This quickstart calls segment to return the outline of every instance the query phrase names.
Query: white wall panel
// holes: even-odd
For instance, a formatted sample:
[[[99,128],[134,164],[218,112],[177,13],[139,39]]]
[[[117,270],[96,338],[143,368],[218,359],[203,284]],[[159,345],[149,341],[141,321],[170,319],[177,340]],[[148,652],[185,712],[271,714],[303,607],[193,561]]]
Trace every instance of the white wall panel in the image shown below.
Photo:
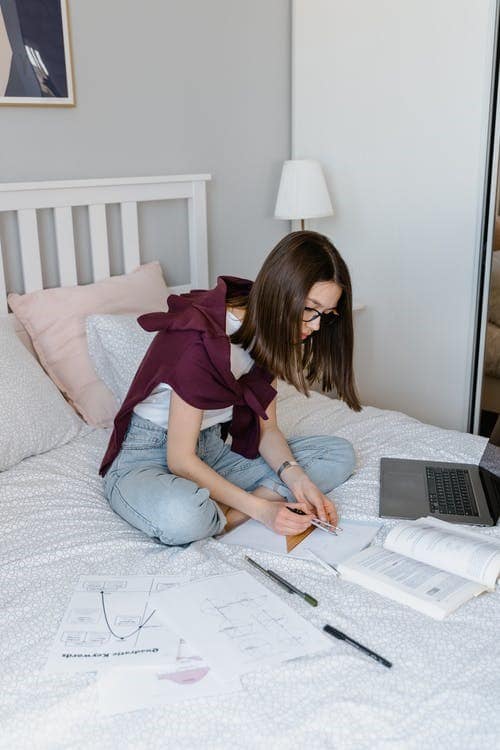
[[[451,428],[465,429],[467,425],[475,318],[476,288],[490,90],[495,6],[494,0],[426,0],[295,0],[293,24],[293,153],[296,158],[317,158],[323,163],[331,191],[335,214],[332,218],[310,223],[331,237],[348,262],[353,278],[355,297],[368,306],[357,318],[356,370],[363,402],[404,411],[426,421]]]

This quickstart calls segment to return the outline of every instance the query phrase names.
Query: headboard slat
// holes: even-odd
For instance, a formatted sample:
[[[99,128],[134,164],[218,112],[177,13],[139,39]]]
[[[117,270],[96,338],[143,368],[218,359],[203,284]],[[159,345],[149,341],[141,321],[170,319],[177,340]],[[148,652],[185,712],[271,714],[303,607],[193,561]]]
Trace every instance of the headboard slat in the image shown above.
[[[109,277],[110,275],[108,238],[106,216],[106,210],[104,204],[89,205],[89,218],[91,245],[91,250],[94,280],[99,281]]]
[[[22,262],[25,286],[25,292],[29,292],[42,289],[43,287],[39,240],[38,233],[37,218],[35,209],[23,209],[18,212],[18,220],[20,244]]]
[[[208,273],[208,259],[206,250],[207,244],[207,224],[206,201],[206,186],[204,181],[198,181],[192,183],[192,195],[188,200],[189,243],[190,249],[190,267],[191,285],[195,288],[205,288],[209,286]]]
[[[78,285],[76,249],[81,245],[85,254],[86,229],[81,222],[81,208],[88,209],[92,263],[87,284],[110,276],[110,264],[107,219],[107,205],[120,206],[122,235],[121,258],[127,272],[140,264],[141,243],[138,232],[143,230],[139,218],[139,206],[147,202],[178,200],[188,200],[189,255],[190,278],[185,283],[169,289],[181,293],[193,287],[205,287],[209,285],[208,274],[206,211],[206,182],[212,178],[209,174],[178,175],[72,180],[24,183],[0,183],[0,216],[7,212],[14,212],[18,231],[3,232],[2,237],[4,267],[0,266],[0,318],[7,307],[6,300],[8,291],[22,291],[19,287],[23,284],[26,292],[43,288],[44,281],[49,284],[53,274],[52,257],[56,256],[61,286]],[[37,211],[46,209],[53,211],[56,246],[53,251],[48,243],[52,239],[49,223],[40,223],[44,248],[48,249],[46,258],[40,254],[40,243],[38,234]],[[19,267],[21,271],[21,285],[17,278]],[[160,246],[158,253],[160,259],[163,250]],[[9,217],[4,226],[11,226]]]
[[[54,210],[54,219],[56,235],[57,253],[59,268],[59,273],[61,286],[72,286],[77,284],[77,272],[75,258],[75,249],[72,212],[71,207],[56,207]]]
[[[137,202],[128,201],[121,204],[121,214],[122,230],[123,250],[124,268],[126,273],[130,272],[140,264],[140,258],[139,235],[138,223]]]

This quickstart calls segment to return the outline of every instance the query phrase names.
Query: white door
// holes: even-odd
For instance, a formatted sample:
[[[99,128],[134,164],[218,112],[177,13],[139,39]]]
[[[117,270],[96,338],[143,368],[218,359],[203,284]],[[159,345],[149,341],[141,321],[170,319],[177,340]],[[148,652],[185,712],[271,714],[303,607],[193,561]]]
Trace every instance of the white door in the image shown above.
[[[488,143],[488,130],[497,2],[488,0],[295,0],[293,14],[293,157],[319,159],[324,166],[335,212],[333,217],[312,222],[310,226],[329,235],[347,261],[352,273],[355,297],[367,306],[356,318],[356,374],[363,403],[404,411],[422,420],[449,428],[467,429],[472,385],[474,345],[477,319],[477,293]]]

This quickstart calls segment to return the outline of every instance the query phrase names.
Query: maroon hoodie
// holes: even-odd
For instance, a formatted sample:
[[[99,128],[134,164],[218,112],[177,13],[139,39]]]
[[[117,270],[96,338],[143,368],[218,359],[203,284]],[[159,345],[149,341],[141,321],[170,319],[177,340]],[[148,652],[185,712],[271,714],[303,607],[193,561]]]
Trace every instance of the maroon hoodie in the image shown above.
[[[226,333],[226,298],[238,294],[248,294],[252,282],[234,277],[220,276],[213,290],[196,290],[180,295],[171,295],[168,299],[168,312],[156,312],[140,316],[137,321],[146,331],[158,331],[140,365],[125,399],[114,420],[114,429],[99,471],[104,475],[119,452],[135,406],[142,401],[161,383],[167,383],[185,401],[198,409],[211,410],[233,406],[233,419],[229,430],[232,437],[232,450],[248,458],[257,458],[260,438],[259,417],[266,419],[265,410],[277,394],[271,383],[273,375],[254,364],[251,370],[236,380],[230,370],[230,340]]]

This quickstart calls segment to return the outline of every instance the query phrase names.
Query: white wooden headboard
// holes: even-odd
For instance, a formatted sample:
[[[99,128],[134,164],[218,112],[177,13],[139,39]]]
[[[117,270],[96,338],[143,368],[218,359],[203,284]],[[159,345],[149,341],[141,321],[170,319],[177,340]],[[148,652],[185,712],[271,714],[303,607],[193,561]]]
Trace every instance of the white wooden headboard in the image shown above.
[[[73,214],[72,207],[83,206],[88,208],[92,266],[92,281],[97,281],[110,276],[109,250],[106,217],[106,205],[119,203],[122,234],[122,247],[124,268],[127,273],[140,264],[140,241],[138,227],[138,202],[186,199],[188,207],[189,251],[190,278],[188,284],[170,288],[178,293],[191,288],[204,288],[208,286],[207,228],[206,205],[206,183],[212,178],[207,174],[169,176],[21,183],[0,183],[0,212],[12,211],[16,213],[25,293],[43,288],[42,265],[36,210],[53,209],[59,279],[61,286],[77,285]],[[0,314],[8,313],[6,282],[3,259],[9,248],[2,248],[0,239]]]

